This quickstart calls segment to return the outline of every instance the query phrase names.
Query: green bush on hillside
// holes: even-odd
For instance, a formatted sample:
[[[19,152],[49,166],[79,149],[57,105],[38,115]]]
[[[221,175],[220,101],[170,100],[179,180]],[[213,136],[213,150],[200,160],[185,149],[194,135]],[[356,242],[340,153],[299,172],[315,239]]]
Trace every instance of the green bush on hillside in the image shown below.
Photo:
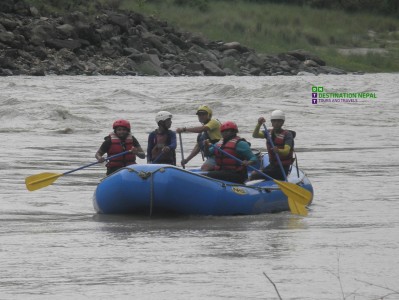
[[[91,14],[94,14],[103,8],[108,9],[118,9],[123,1],[124,0],[62,0],[64,1],[56,0],[25,0],[23,1],[40,9],[38,10],[45,14],[48,13],[62,13],[67,11],[76,10]],[[140,2],[147,1],[145,0],[134,0]]]
[[[383,14],[390,15],[394,15],[399,17],[399,0],[343,0],[339,1],[333,0],[244,0],[248,2],[265,3],[287,4],[303,6],[307,6],[315,8],[330,9],[341,9],[350,12],[366,12]]]
[[[174,4],[178,5],[179,6],[187,5],[199,9],[199,10],[204,12],[209,10],[209,4],[208,0],[174,0]]]

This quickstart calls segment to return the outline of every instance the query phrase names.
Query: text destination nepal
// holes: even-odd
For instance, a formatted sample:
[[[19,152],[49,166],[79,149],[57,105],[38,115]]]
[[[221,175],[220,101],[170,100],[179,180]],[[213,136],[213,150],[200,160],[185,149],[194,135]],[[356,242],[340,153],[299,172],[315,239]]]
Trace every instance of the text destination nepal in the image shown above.
[[[376,99],[377,98],[376,93],[366,92],[362,92],[360,93],[318,93],[318,98],[347,98],[372,98]]]

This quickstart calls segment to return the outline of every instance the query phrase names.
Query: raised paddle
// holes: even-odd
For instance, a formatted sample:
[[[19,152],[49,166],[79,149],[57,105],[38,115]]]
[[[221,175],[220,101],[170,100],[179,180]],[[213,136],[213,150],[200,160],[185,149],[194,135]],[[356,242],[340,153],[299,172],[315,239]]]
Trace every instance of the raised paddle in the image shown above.
[[[184,159],[184,155],[183,146],[181,133],[179,131],[178,135],[179,133],[179,139],[181,152],[182,162]],[[185,165],[182,165],[183,169],[185,169]]]
[[[292,201],[293,197],[289,197],[288,199],[288,203],[291,211],[298,214],[302,215],[306,215],[307,211],[305,205],[307,205],[308,204],[300,205],[299,206],[298,202]],[[267,140],[273,149],[275,148],[273,141],[265,124],[263,124],[264,129],[265,129],[264,133]],[[281,171],[284,177],[285,181],[287,181],[287,177],[285,172],[280,158],[278,154],[279,153],[275,153],[275,156],[278,162]]]
[[[263,126],[265,130],[264,133],[267,140],[270,144],[273,149],[275,148],[273,141],[265,124],[263,122]],[[285,172],[280,158],[278,154],[276,153],[275,152],[275,156],[277,160],[281,171],[284,177],[285,181],[287,181],[287,177]]]
[[[73,170],[71,170],[61,174],[51,173],[47,172],[34,175],[30,176],[25,179],[25,183],[28,190],[30,191],[34,191],[50,185],[60,177],[77,171],[91,166],[99,163],[101,163],[97,161],[78,168]],[[108,161],[112,159],[126,154],[130,152],[131,151],[125,151],[123,152],[106,158],[107,162]]]
[[[255,171],[265,177],[275,182],[279,187],[283,193],[287,196],[290,210],[292,214],[297,214],[306,216],[307,212],[306,205],[308,205],[312,199],[312,193],[305,189],[293,183],[280,181],[273,178],[250,165],[248,165],[249,168]],[[242,164],[243,161],[232,155],[226,152],[216,145],[212,145],[222,153],[227,156],[233,159]]]

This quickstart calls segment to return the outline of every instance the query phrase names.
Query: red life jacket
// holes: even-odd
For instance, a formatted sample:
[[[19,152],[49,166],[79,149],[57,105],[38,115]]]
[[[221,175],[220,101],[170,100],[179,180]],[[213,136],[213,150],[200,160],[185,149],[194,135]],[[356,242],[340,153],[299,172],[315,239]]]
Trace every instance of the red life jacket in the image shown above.
[[[240,164],[240,163],[233,159],[225,155],[216,149],[215,150],[215,157],[216,163],[215,170],[231,170],[239,172],[243,172],[246,171],[246,167]],[[236,148],[237,143],[242,140],[239,136],[236,136],[223,145],[222,143],[218,143],[217,146],[229,154],[242,160],[242,156],[237,153]]]
[[[133,146],[133,138],[131,134],[128,135],[123,144],[119,137],[114,133],[110,133],[109,135],[111,139],[111,145],[107,153],[109,157],[110,156],[115,155],[125,151],[131,150]],[[106,164],[107,167],[124,167],[128,165],[135,164],[136,157],[135,154],[131,153],[127,153],[127,154],[117,157],[113,159]]]
[[[283,130],[279,133],[278,134],[271,130],[270,135],[273,138],[274,135],[273,144],[280,149],[284,149],[284,140],[285,136],[290,132],[287,130]],[[291,165],[294,161],[293,157],[294,147],[292,146],[288,155],[284,156],[282,154],[278,154],[281,161],[282,165],[287,166]],[[269,156],[269,160],[271,164],[278,164],[278,162],[274,152],[268,142],[266,144]]]

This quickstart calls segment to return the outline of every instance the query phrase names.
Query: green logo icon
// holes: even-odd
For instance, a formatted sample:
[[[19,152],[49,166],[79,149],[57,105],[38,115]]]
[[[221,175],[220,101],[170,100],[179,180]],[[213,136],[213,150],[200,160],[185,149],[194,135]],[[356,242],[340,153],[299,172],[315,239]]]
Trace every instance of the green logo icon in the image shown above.
[[[312,86],[312,92],[323,92],[324,90],[323,86]]]

